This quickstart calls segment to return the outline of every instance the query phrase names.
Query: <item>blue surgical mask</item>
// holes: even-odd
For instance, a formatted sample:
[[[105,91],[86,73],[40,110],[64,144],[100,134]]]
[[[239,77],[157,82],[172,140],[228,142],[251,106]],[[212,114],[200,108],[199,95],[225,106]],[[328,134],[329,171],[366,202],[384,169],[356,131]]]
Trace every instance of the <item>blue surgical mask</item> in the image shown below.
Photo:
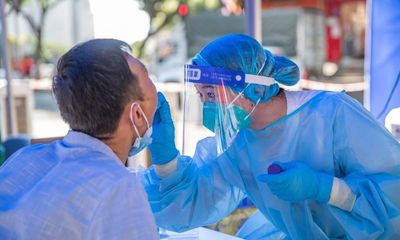
[[[145,148],[152,143],[152,136],[151,138],[152,132],[152,126],[149,126],[149,123],[147,118],[142,109],[138,103],[134,102],[131,106],[130,115],[130,119],[132,123],[134,129],[138,137],[137,137],[128,154],[129,157],[133,156],[137,154]],[[136,105],[137,104],[141,112],[141,113],[145,120],[147,125],[147,129],[144,135],[140,136],[139,132],[133,121],[132,116],[132,109],[134,105]]]

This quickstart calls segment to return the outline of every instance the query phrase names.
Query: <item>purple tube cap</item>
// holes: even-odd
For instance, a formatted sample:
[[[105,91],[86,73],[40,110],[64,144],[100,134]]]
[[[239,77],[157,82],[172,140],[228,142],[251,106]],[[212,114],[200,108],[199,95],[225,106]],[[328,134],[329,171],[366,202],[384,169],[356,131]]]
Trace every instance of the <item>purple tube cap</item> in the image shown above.
[[[283,172],[283,170],[279,165],[275,164],[271,164],[268,168],[268,174],[278,174],[282,172]]]

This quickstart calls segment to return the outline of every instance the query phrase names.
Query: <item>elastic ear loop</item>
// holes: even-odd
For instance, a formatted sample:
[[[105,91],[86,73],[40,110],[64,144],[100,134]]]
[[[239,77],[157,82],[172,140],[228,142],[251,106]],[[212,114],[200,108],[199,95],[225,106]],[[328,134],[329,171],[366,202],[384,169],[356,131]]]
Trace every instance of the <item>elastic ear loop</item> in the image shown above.
[[[239,95],[235,97],[228,106],[229,107],[233,107],[231,106],[242,94],[243,96],[243,92],[251,85],[249,84],[238,94]],[[264,55],[266,59],[264,60],[262,65],[260,69],[257,74],[257,75],[261,75],[260,74],[264,68],[266,64],[267,56],[266,57],[264,52]],[[249,114],[245,119],[247,119],[250,114],[255,110],[255,108],[259,103],[262,97],[260,97],[255,104],[255,105],[252,110],[251,110]],[[204,60],[207,64],[208,62],[200,55],[199,55],[202,60]]]
[[[131,104],[130,113],[130,119],[136,133],[138,137],[138,138],[142,138],[141,137],[136,126],[135,125],[133,120],[132,115],[133,106],[138,103],[135,102]]]
[[[250,116],[254,111],[256,107],[259,103],[261,101],[261,97],[260,97],[255,104],[253,108],[245,118],[244,117],[245,121],[249,116],[250,118]]]
[[[257,74],[257,75],[261,75],[260,74],[264,68],[266,63],[266,61],[264,61],[260,69]]]
[[[240,97],[242,96],[244,91],[248,88],[249,85],[250,87],[250,84],[248,84],[233,100],[229,103],[227,107],[230,108],[232,107],[234,102]],[[261,100],[261,96],[257,101],[252,109],[249,113],[244,119],[245,120],[253,113],[256,107],[259,103]]]
[[[248,88],[250,84],[248,84],[244,89],[240,91],[238,95],[229,103],[227,107],[230,108],[234,105],[232,104],[237,101],[238,98],[242,96],[244,91]]]
[[[138,137],[139,138],[143,138],[140,135],[138,130],[134,123],[132,116],[133,105],[134,106],[136,103],[139,107],[139,109],[142,115],[143,115],[146,122],[148,128],[149,128],[149,124],[147,118],[144,113],[144,112],[140,106],[137,102],[133,102],[131,105],[130,112],[130,119],[136,133]],[[136,141],[135,142],[136,144]]]
[[[253,108],[250,112],[244,119],[246,120],[254,111],[256,107],[259,103],[261,101],[262,97],[260,97],[255,104]],[[265,65],[266,66],[267,55],[266,57],[264,52],[264,55],[266,58],[263,62],[263,63],[260,69],[257,74],[257,75],[261,75],[260,74],[264,69]],[[243,91],[247,88],[250,84],[249,84]]]

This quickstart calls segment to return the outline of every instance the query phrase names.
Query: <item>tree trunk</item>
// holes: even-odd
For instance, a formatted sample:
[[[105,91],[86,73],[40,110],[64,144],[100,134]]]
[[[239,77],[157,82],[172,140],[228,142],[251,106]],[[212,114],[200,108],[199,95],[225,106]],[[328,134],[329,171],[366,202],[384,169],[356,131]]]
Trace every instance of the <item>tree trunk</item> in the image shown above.
[[[14,58],[15,56],[14,62],[18,64],[21,58],[20,48],[19,43],[20,45],[20,37],[19,20],[19,12],[15,12],[15,21],[14,25],[15,31],[15,53]]]
[[[37,38],[35,51],[34,56],[35,71],[34,72],[34,78],[39,79],[41,78],[40,66],[41,62],[42,54],[42,29],[40,28],[38,29],[37,30],[37,35],[36,33]]]
[[[35,75],[33,76],[37,79],[40,79],[41,77],[40,64],[41,66],[42,60],[42,52],[43,38],[43,34],[45,19],[47,11],[48,10],[50,6],[42,6],[41,12],[40,21],[37,27],[36,31],[37,35],[36,33],[37,38],[36,47],[34,59],[36,67]]]
[[[157,29],[152,30],[154,31],[149,31],[148,35],[146,37],[142,42],[141,46],[139,47],[138,54],[138,58],[140,58],[143,56],[144,52],[144,48],[147,42],[152,36],[156,34],[161,30],[173,19],[176,14],[177,13],[173,13],[168,15],[167,15],[164,20]],[[151,24],[152,22],[150,20],[150,27],[151,29]]]
[[[138,50],[138,57],[139,59],[143,57],[144,53],[144,48],[148,40],[149,40],[151,36],[149,33],[144,40],[142,42]]]

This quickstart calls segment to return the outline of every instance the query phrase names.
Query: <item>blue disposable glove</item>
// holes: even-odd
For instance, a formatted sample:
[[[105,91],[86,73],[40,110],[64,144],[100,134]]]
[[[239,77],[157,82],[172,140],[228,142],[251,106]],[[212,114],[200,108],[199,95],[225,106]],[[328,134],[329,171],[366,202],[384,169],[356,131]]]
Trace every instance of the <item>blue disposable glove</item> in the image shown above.
[[[330,197],[333,181],[333,176],[320,172],[318,172],[312,169],[304,163],[299,161],[286,162],[288,163],[276,162],[272,163],[279,165],[283,171],[277,174],[263,174],[258,176],[258,180],[267,183],[272,193],[282,200],[293,202],[297,202],[310,199],[317,200],[322,203],[327,203]]]
[[[163,94],[159,92],[158,95],[158,100],[157,109],[154,117],[153,124],[152,143],[148,146],[151,154],[152,163],[157,165],[161,165],[167,163],[176,158],[178,154],[178,150],[176,149],[175,142],[174,125],[171,116],[169,105],[165,98]]]

